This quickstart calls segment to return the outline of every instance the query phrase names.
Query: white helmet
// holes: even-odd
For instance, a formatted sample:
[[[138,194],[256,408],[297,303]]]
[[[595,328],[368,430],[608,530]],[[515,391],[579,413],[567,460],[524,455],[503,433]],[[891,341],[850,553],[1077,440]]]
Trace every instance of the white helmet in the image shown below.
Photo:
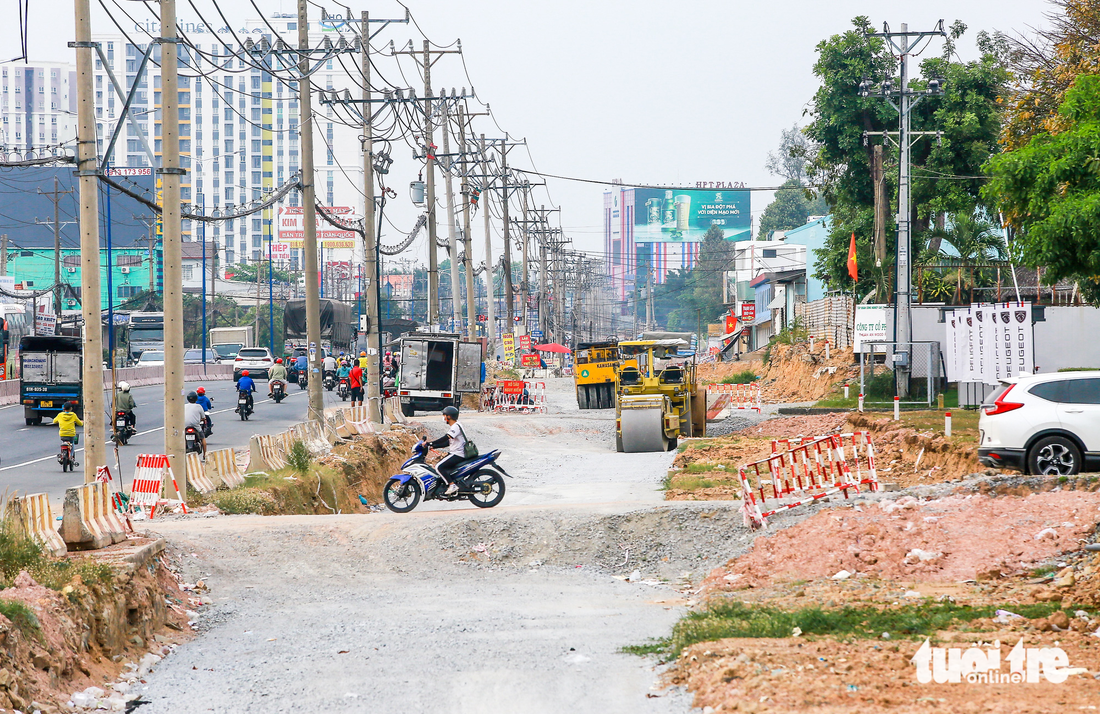
[[[130,386],[127,382],[123,381],[122,381],[118,383],[119,388],[124,392],[128,392],[130,390]]]

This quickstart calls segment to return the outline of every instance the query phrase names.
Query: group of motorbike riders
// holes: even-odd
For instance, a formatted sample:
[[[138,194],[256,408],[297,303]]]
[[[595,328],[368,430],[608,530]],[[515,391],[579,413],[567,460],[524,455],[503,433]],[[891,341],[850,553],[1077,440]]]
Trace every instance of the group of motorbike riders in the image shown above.
[[[339,356],[327,355],[322,362],[323,378],[332,378],[334,383],[345,382],[350,393],[351,406],[363,406],[368,355],[362,350],[357,357],[340,352]],[[207,450],[206,437],[212,433],[211,401],[201,386],[187,394],[184,409],[185,429],[194,428],[197,442],[204,456]],[[289,372],[282,358],[277,358],[268,375],[268,396],[271,397],[276,384],[280,384],[285,392],[290,381],[297,381],[298,375],[308,375],[308,358],[304,353],[288,360],[292,367]],[[128,383],[122,380],[118,385],[115,401],[116,412],[125,418],[125,427],[131,434],[136,433],[136,403]],[[247,370],[242,370],[236,385],[237,393],[247,398],[247,404],[238,406],[237,411],[244,407],[249,413],[253,412],[256,383]],[[400,359],[388,351],[383,361],[383,385],[395,383]],[[58,421],[62,439],[71,441],[75,434],[75,427],[83,423],[73,414],[72,418],[61,417]],[[65,413],[72,413],[71,407],[66,403]]]

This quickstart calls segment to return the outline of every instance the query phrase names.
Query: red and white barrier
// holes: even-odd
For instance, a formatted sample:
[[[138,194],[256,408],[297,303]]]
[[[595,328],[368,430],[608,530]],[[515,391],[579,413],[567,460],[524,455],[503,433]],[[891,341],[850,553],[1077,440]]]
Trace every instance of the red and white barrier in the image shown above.
[[[710,384],[706,386],[707,398],[707,421],[726,419],[734,410],[753,410],[760,412],[762,407],[761,392],[759,384],[755,383],[747,384]],[[711,395],[715,395],[712,401]]]
[[[541,413],[547,413],[546,396],[546,386],[544,381],[531,382],[516,380],[509,380],[505,382],[499,382],[492,390],[487,401],[487,409],[496,412]]]
[[[167,455],[161,454],[143,454],[138,456],[130,495],[128,512],[133,513],[142,509],[148,509],[148,518],[153,518],[157,509],[179,504],[185,514],[187,511],[185,500],[181,494]],[[165,484],[166,477],[170,477],[177,499],[173,501],[161,497],[162,484]]]
[[[851,489],[858,493],[864,487],[871,491],[879,490],[873,444],[868,431],[826,436],[772,440],[772,456],[740,467],[739,474],[742,486],[742,512],[746,524],[754,529],[765,527],[769,516],[836,494],[843,494],[846,499]],[[769,510],[763,510],[768,499],[782,500],[794,496],[797,500],[778,503]]]

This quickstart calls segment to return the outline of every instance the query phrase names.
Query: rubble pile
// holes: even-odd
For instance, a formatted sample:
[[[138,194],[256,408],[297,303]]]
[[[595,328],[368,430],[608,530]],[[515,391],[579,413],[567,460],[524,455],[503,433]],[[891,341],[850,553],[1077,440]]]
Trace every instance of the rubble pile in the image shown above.
[[[941,431],[919,431],[895,421],[890,417],[881,417],[853,412],[847,415],[848,426],[845,430],[865,430],[871,432],[876,450],[879,481],[893,482],[903,487],[922,484],[950,481],[981,472],[996,473],[995,470],[985,468],[978,463],[976,444],[972,441],[947,441]]]

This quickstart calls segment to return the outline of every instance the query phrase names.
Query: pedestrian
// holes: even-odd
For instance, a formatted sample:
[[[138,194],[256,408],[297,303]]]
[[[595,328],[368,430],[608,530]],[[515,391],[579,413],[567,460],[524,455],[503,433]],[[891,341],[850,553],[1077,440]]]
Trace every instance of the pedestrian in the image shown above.
[[[363,406],[363,369],[357,361],[349,373],[349,381],[351,406],[355,407],[357,401],[359,406]]]

